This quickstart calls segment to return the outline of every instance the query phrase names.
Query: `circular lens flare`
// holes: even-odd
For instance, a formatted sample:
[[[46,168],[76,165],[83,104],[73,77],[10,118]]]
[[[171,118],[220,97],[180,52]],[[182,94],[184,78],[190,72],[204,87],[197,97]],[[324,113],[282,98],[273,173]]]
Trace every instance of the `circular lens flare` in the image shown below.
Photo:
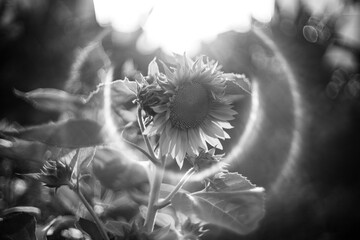
[[[273,41],[259,30],[253,29],[253,31],[264,45],[271,49],[280,69],[269,69],[269,70],[285,76],[281,82],[289,93],[290,99],[287,100],[291,103],[286,110],[291,117],[292,126],[289,133],[290,137],[290,142],[286,142],[283,146],[279,146],[280,148],[285,147],[285,155],[280,156],[284,158],[275,179],[271,179],[270,187],[269,191],[274,193],[280,189],[285,179],[294,174],[295,168],[295,163],[299,156],[301,148],[301,142],[303,127],[302,119],[303,113],[302,101],[296,79],[290,67]],[[263,99],[265,92],[260,86],[265,79],[259,79],[253,78],[252,85],[253,89],[251,99],[251,108],[244,131],[240,138],[236,142],[231,151],[226,157],[224,161],[230,165],[236,164],[237,166],[251,160],[247,156],[252,152],[258,151],[260,142],[267,136],[263,136],[261,131],[264,127],[265,123],[265,110],[269,107],[266,98]],[[195,174],[191,177],[190,181],[199,181],[219,171],[219,166],[214,166]],[[168,171],[166,176],[176,183],[180,179],[182,175],[173,171]],[[277,149],[272,150],[277,152]]]
[[[279,67],[278,69],[267,69],[274,73],[282,75],[284,80],[278,83],[285,85],[291,99],[288,99],[291,104],[287,107],[286,111],[290,111],[293,124],[290,134],[290,142],[284,146],[289,149],[287,149],[281,168],[275,179],[269,184],[270,188],[270,192],[274,193],[280,189],[283,181],[295,172],[295,163],[299,156],[301,148],[301,143],[303,124],[301,120],[303,115],[303,110],[301,98],[295,77],[285,59],[282,55],[280,51],[272,40],[259,30],[253,29],[256,37],[267,47],[272,51]],[[264,79],[253,78],[253,90],[251,98],[251,107],[244,131],[240,138],[236,142],[233,148],[227,156],[224,161],[230,165],[236,163],[237,165],[252,159],[247,158],[249,152],[258,151],[258,142],[266,136],[261,135],[261,130],[265,124],[265,111],[268,106],[265,98],[263,99],[264,90],[260,87]],[[117,145],[116,147],[125,151],[124,155],[133,157],[127,157],[129,160],[137,158],[131,149],[126,147],[117,131],[111,112],[111,85],[110,85],[112,73],[110,72],[105,82],[104,101],[105,127],[109,136]],[[219,166],[215,166],[193,175],[189,181],[199,181],[215,173],[219,170]],[[183,174],[172,171],[166,171],[164,176],[172,182],[177,183],[181,178]]]

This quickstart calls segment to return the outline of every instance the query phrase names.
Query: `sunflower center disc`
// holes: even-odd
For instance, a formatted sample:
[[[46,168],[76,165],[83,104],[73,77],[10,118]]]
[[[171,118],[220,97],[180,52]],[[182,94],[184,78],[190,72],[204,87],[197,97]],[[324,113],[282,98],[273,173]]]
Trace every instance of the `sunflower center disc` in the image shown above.
[[[170,107],[170,120],[173,125],[179,128],[184,129],[193,128],[199,125],[203,120],[207,116],[209,107],[209,99],[207,90],[199,83],[187,83],[180,87]]]

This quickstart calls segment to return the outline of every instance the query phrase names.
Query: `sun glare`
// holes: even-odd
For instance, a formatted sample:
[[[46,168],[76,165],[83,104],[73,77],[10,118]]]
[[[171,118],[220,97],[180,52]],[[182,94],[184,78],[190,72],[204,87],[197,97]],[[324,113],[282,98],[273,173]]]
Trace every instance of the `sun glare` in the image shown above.
[[[111,25],[115,29],[120,32],[132,32],[138,29],[143,23],[149,14],[153,5],[154,1],[138,0],[124,1],[126,0],[93,0],[94,4],[96,19],[98,23],[102,26],[106,26]]]
[[[256,0],[250,1],[228,0],[215,0],[211,1],[201,0],[192,1],[192,0],[173,1],[163,0],[136,0],[132,1],[114,0],[94,0],[94,5],[97,20],[101,26],[110,25],[119,32],[132,32],[142,26],[144,32],[137,42],[138,50],[144,53],[149,53],[159,47],[168,52],[182,53],[187,51],[188,55],[196,54],[202,42],[211,41],[219,34],[228,31],[233,31],[244,32],[250,30],[252,18],[260,22],[266,23],[271,20],[274,10],[274,0]]]

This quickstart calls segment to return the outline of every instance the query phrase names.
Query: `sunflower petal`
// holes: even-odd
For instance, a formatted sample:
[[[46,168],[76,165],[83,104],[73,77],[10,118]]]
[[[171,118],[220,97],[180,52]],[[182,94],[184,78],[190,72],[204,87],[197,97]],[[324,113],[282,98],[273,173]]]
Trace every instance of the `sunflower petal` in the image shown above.
[[[162,133],[166,126],[166,120],[164,116],[164,114],[157,114],[154,118],[153,123],[154,124],[150,125],[153,129],[154,127],[153,133],[149,134],[152,135]],[[148,131],[151,131],[146,129],[145,128],[144,134],[147,135]]]
[[[197,138],[197,144],[196,148],[201,148],[207,150],[207,147],[205,139],[202,135],[201,132],[201,128],[199,127],[196,129],[194,129],[194,133]]]
[[[217,121],[216,122],[214,121],[210,121],[212,122],[214,126],[213,125],[213,129],[216,129],[215,133],[218,138],[222,138],[222,139],[226,138],[230,138],[229,136]],[[215,126],[217,127],[214,127]]]
[[[198,153],[198,146],[200,141],[201,143],[201,139],[197,137],[194,130],[193,129],[189,129],[188,132],[188,137],[190,145],[190,149],[191,148],[193,153],[196,154]]]
[[[235,119],[235,117],[233,115],[229,114],[223,114],[219,113],[215,110],[213,110],[209,112],[209,115],[213,117],[214,119],[222,121],[229,121]]]
[[[173,134],[172,138],[173,136],[174,146],[171,153],[172,156],[175,157],[179,151],[180,147],[179,149],[179,144],[178,144],[180,141],[181,140],[179,134],[179,130],[175,129],[174,130],[174,136]]]
[[[215,112],[218,114],[229,116],[232,116],[237,114],[237,112],[235,110],[231,109],[231,107],[228,108],[224,106],[223,108],[222,108],[218,106],[214,109],[211,110]]]
[[[170,145],[169,152],[173,155],[175,155],[176,147],[177,144],[177,140],[176,135],[178,134],[178,130],[174,128],[170,128],[169,131],[170,132],[169,136],[167,140],[169,141],[169,147]]]
[[[217,122],[222,128],[227,129],[232,129],[233,127],[231,124],[225,121],[219,121]]]
[[[160,136],[159,143],[162,153],[168,153],[169,151],[169,142],[167,140],[167,135],[165,134],[161,134]]]
[[[170,142],[168,140],[170,135],[169,128],[170,123],[167,123],[165,129],[160,136],[159,142],[161,150],[163,154],[167,154],[169,152],[170,146]]]
[[[176,161],[180,169],[182,168],[184,161],[184,157],[180,157],[179,154],[176,158]]]
[[[185,131],[181,131],[180,134],[181,139],[180,144],[181,144],[180,147],[179,151],[176,157],[179,167],[182,167],[182,164],[183,161],[187,151],[188,142],[187,135]],[[179,164],[180,162],[181,164]]]
[[[207,142],[212,146],[217,148],[221,150],[223,149],[222,145],[218,138],[215,138],[211,137],[203,132],[202,133],[203,135],[206,140],[206,142]]]
[[[211,137],[220,138],[224,139],[225,137],[224,130],[214,121],[204,121],[201,127],[203,129],[204,133]]]

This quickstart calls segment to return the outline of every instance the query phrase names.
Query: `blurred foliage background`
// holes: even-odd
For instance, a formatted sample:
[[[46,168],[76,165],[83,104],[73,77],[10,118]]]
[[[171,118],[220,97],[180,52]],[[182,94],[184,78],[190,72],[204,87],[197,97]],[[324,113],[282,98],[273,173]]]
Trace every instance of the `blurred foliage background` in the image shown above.
[[[247,73],[251,80],[258,78],[260,88],[259,92],[264,119],[254,131],[258,134],[258,139],[243,156],[247,160],[236,162],[231,167],[267,190],[267,213],[258,230],[250,235],[240,237],[221,229],[209,237],[215,239],[220,236],[224,239],[350,239],[360,220],[358,191],[360,182],[357,165],[360,154],[360,79],[359,75],[360,37],[360,3],[356,1],[279,1],[274,2],[274,14],[270,22],[264,23],[251,18],[251,25],[262,29],[275,43],[294,73],[297,89],[290,89],[287,84],[276,79],[280,73],[274,73],[274,69],[266,69],[265,62],[273,55],[251,31],[229,31],[219,34],[215,39],[202,44],[197,54],[205,54],[220,61],[225,72]],[[87,95],[100,81],[98,72],[104,63],[96,50],[84,51],[104,27],[97,24],[93,2],[88,0],[57,0],[53,1],[37,0],[0,0],[0,119],[26,126],[57,120],[59,115],[38,110],[14,95],[14,89],[28,91],[38,88],[56,88]],[[40,187],[38,183],[26,182],[15,174],[36,171],[39,166],[36,162],[24,160],[20,162],[2,157],[0,161],[0,210],[19,205],[36,206],[43,210],[39,224],[58,214],[71,214],[67,207],[49,197],[52,193]],[[140,28],[128,33],[113,32],[102,43],[115,65],[115,80],[129,74],[127,65],[134,65],[146,75],[148,63],[156,56],[160,58],[167,55],[159,48],[144,53],[138,50],[136,42],[144,31]],[[235,141],[243,133],[250,111],[251,99],[246,99],[236,105],[241,115],[234,124],[237,128],[231,134],[235,140],[225,143],[225,151],[238,147]],[[299,152],[286,173],[283,169],[286,162],[294,128],[300,137]],[[291,97],[294,92],[301,97],[301,117],[293,113],[294,103]],[[85,64],[75,72],[76,62],[86,57]],[[302,122],[302,130],[296,129],[295,118]],[[275,185],[280,176],[282,176],[280,185]],[[266,71],[273,73],[266,77]]]

